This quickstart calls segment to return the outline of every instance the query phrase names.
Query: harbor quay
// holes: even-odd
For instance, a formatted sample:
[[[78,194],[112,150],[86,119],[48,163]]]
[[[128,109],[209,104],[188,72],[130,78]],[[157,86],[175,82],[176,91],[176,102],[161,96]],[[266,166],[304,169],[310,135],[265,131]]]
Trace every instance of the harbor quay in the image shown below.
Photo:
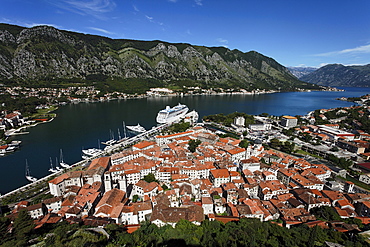
[[[149,137],[171,126],[174,122],[168,123],[153,127],[153,128],[137,135],[129,138],[124,138],[117,141],[117,143],[106,147],[105,149],[100,152],[98,152],[90,157],[87,158],[70,165],[70,167],[48,175],[44,177],[40,178],[33,182],[29,183],[25,185],[0,196],[0,200],[9,196],[11,196],[19,192],[24,192],[31,189],[37,185],[43,182],[47,182],[55,176],[61,175],[61,174],[73,169],[77,167],[82,167],[89,163],[93,159],[103,156],[116,152],[125,147]]]

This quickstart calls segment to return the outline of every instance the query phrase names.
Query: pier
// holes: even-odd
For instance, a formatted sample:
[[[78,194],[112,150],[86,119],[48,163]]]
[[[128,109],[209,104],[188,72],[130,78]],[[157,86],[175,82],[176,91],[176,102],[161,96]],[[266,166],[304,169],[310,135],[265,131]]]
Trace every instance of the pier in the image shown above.
[[[103,156],[116,152],[125,147],[134,143],[150,137],[155,134],[156,134],[172,125],[174,123],[166,123],[168,124],[163,124],[159,126],[153,127],[153,128],[133,137],[129,138],[125,138],[118,140],[115,144],[108,146],[102,151],[87,159],[84,159],[73,164],[69,167],[57,172],[53,173],[41,178],[34,182],[25,185],[12,191],[0,196],[0,200],[1,199],[19,192],[23,192],[43,182],[47,182],[54,176],[58,176],[76,167],[84,166],[94,159]]]

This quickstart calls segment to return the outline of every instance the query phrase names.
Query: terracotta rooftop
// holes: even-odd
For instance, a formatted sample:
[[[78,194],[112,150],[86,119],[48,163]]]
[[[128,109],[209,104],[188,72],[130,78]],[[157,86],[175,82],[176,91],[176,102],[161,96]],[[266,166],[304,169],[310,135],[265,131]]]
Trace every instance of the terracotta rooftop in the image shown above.
[[[125,192],[116,188],[106,192],[96,207],[100,207],[104,205],[115,206],[121,204],[126,194]]]
[[[92,161],[88,168],[88,170],[95,169],[97,169],[99,167],[104,167],[102,168],[107,169],[109,165],[110,159],[110,157],[99,157],[101,158],[97,158],[93,160]]]
[[[138,143],[133,146],[135,148],[139,149],[143,149],[151,146],[156,145],[156,142],[142,141]]]
[[[226,169],[217,169],[209,171],[211,172],[214,178],[228,178],[229,176],[229,171]]]
[[[181,219],[185,219],[191,222],[202,222],[204,219],[203,208],[197,205],[191,205],[180,207],[169,207],[163,205],[163,204],[159,204],[154,207],[151,217],[151,221],[157,220],[157,219],[162,221],[163,222],[177,222]]]

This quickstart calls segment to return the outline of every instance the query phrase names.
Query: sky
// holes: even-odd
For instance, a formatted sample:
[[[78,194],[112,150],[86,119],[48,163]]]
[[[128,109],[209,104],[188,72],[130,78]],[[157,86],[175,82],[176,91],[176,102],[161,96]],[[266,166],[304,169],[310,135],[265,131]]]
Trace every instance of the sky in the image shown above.
[[[370,0],[218,0],[1,0],[0,9],[0,22],[28,27],[40,25],[49,25],[60,29],[103,36],[115,39],[158,40],[174,43],[185,43],[210,47],[221,46],[246,52],[253,50],[272,58],[284,66],[296,66],[319,67],[327,64],[338,63],[346,65],[362,65],[370,63]]]

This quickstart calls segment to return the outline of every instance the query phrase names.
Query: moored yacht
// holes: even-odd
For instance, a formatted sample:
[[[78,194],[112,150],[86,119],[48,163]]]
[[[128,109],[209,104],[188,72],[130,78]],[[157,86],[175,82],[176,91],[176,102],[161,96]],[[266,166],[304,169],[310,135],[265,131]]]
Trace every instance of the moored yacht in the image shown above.
[[[32,176],[31,175],[28,165],[27,159],[26,161],[26,173],[25,175],[27,176],[25,176],[28,181],[32,182],[36,182],[38,179]]]
[[[59,172],[58,171],[58,170],[54,168],[52,163],[51,156],[50,158],[50,166],[49,171],[53,173]]]
[[[69,165],[68,164],[64,162],[63,157],[62,149],[60,149],[60,163],[59,164],[61,167],[68,168],[71,166]]]
[[[126,128],[133,132],[140,133],[142,133],[146,131],[147,130],[138,123],[136,126],[126,126]]]
[[[91,157],[95,156],[101,153],[103,151],[100,149],[95,148],[92,148],[88,149],[82,150],[82,154],[83,152],[82,157],[83,159],[87,159]]]

